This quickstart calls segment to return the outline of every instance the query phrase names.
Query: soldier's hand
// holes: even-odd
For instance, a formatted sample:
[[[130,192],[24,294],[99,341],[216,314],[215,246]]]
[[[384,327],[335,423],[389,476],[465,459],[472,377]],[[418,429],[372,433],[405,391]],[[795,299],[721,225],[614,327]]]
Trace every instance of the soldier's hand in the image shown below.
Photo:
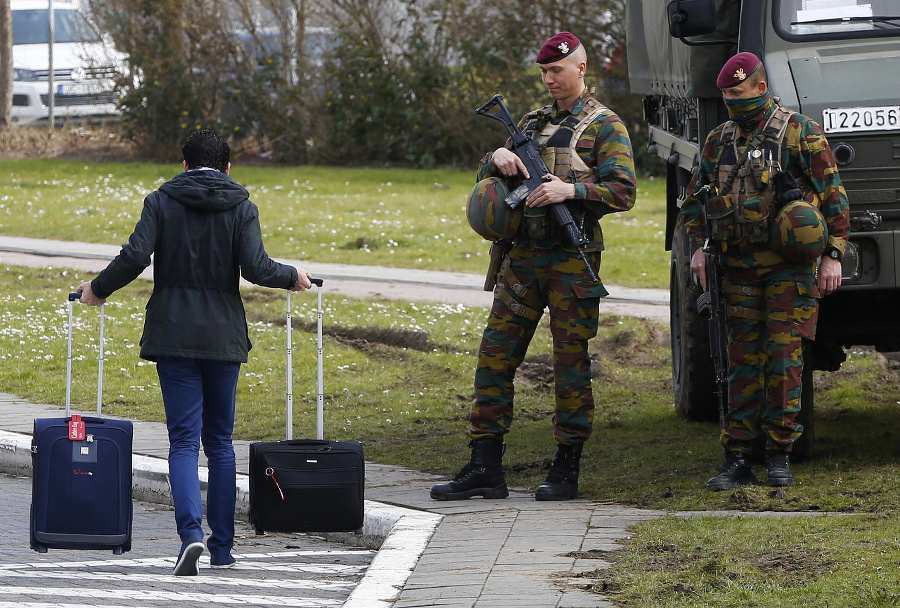
[[[690,264],[691,271],[699,278],[702,289],[705,291],[707,290],[706,279],[706,259],[705,254],[702,248],[699,248],[693,252]]]
[[[827,256],[823,256],[818,272],[817,284],[819,288],[820,295],[824,296],[832,293],[841,285],[842,275],[842,266],[840,261]]]
[[[540,207],[565,201],[574,198],[575,190],[575,185],[563,181],[557,176],[550,174],[543,176],[544,182],[533,191],[526,199],[525,204],[529,207]]]
[[[494,151],[491,157],[492,162],[505,177],[513,177],[517,176],[521,173],[527,180],[530,176],[524,164],[518,156],[513,152],[504,147],[501,147]]]

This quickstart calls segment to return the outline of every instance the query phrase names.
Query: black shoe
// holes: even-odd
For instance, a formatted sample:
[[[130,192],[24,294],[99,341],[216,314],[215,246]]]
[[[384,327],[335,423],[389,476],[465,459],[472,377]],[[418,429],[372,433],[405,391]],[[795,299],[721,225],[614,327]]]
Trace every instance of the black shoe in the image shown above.
[[[782,487],[795,485],[794,478],[790,468],[789,457],[789,453],[781,451],[767,450],[766,453],[767,477],[766,485],[772,487]]]
[[[202,542],[192,542],[183,547],[180,555],[177,561],[173,574],[176,576],[195,576],[199,574],[199,558],[204,550],[204,546]]]
[[[754,484],[758,482],[752,471],[752,466],[748,456],[739,452],[727,451],[725,462],[721,470],[717,476],[710,479],[707,483],[707,489],[712,491],[731,490],[743,485]]]
[[[557,451],[547,477],[542,485],[538,487],[535,493],[535,499],[539,501],[561,501],[576,498],[578,493],[578,479],[580,471],[580,461],[583,444],[571,445],[557,444]]]
[[[451,482],[436,485],[431,488],[430,495],[432,499],[441,500],[462,500],[477,496],[492,499],[500,499],[508,497],[509,493],[502,468],[502,456],[505,445],[502,441],[491,439],[478,439],[469,443],[472,453],[470,462],[465,465]]]

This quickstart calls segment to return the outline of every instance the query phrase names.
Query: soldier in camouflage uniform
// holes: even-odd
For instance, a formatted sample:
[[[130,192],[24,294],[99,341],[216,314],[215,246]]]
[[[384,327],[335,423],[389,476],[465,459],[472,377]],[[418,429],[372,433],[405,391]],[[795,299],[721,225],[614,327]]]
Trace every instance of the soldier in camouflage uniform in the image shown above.
[[[632,149],[626,129],[619,117],[592,97],[585,86],[586,54],[575,35],[565,31],[547,40],[537,56],[543,81],[555,103],[526,115],[519,126],[542,146],[542,156],[552,174],[526,199],[524,214],[510,249],[497,274],[494,300],[480,349],[475,376],[475,401],[470,416],[471,460],[450,483],[435,485],[430,496],[445,501],[479,496],[503,499],[508,493],[501,465],[504,435],[509,431],[513,415],[514,378],[545,309],[549,309],[549,322],[553,339],[556,409],[553,421],[557,452],[545,482],[536,491],[537,500],[565,500],[576,496],[582,446],[591,434],[594,408],[588,342],[598,331],[599,299],[608,294],[601,283],[591,279],[576,249],[570,246],[549,215],[547,206],[565,201],[581,230],[592,242],[584,249],[594,272],[598,273],[603,242],[599,219],[605,214],[629,210],[634,204],[636,189]],[[478,169],[478,180],[492,176],[508,179],[528,177],[522,161],[506,146],[484,156]]]
[[[716,128],[707,136],[699,168],[688,188],[682,209],[693,252],[691,268],[706,289],[706,261],[701,247],[708,236],[722,243],[720,263],[726,304],[728,369],[728,409],[721,435],[726,460],[721,472],[706,483],[709,490],[724,490],[756,482],[749,459],[753,440],[762,432],[766,440],[767,485],[775,487],[794,485],[789,456],[794,441],[804,429],[795,421],[801,402],[802,338],[814,339],[819,298],[835,291],[841,284],[841,258],[848,242],[849,222],[848,202],[830,148],[818,123],[776,104],[767,88],[765,67],[752,53],[740,53],[726,63],[716,81],[732,119]],[[793,261],[780,255],[772,225],[778,206],[787,203],[776,185],[781,177],[792,185],[787,200],[804,200],[820,210],[824,220],[821,237],[824,256],[817,260]],[[695,194],[704,184],[713,187],[708,206],[712,235],[706,234],[704,218]]]

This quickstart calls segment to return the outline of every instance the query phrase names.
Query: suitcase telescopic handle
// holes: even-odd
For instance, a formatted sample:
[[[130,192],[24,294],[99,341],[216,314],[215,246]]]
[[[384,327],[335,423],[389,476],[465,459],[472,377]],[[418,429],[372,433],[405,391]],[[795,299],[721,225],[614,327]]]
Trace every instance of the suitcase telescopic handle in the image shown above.
[[[318,287],[317,294],[317,380],[316,434],[318,440],[322,440],[324,435],[323,422],[324,418],[323,365],[323,342],[322,329],[323,321],[322,292],[323,278],[310,278],[310,282]],[[286,434],[286,440],[293,440],[293,368],[292,345],[291,294],[291,290],[287,290],[286,339]]]
[[[66,418],[70,416],[71,406],[72,380],[72,352],[74,319],[73,318],[74,300],[81,300],[82,292],[69,292],[67,305],[68,309],[67,354],[66,364],[65,411]],[[99,418],[102,414],[102,404],[105,348],[105,304],[100,305],[100,323],[97,394],[96,413]]]

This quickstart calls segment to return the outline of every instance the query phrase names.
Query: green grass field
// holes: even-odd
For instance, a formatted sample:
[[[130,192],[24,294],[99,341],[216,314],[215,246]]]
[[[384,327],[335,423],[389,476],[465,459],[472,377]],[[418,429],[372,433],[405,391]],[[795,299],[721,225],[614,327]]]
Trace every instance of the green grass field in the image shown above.
[[[231,175],[250,190],[251,198],[260,208],[260,217],[267,249],[272,256],[323,263],[338,263],[427,269],[481,274],[486,269],[489,244],[468,227],[464,209],[476,175],[473,171],[333,168],[313,167],[279,168],[243,167],[237,164]],[[0,160],[4,186],[0,199],[0,235],[120,244],[125,242],[139,218],[144,197],[181,170],[180,166],[151,164],[91,164],[44,160]],[[602,281],[614,285],[668,288],[668,254],[662,245],[665,222],[663,180],[645,180],[633,211],[610,215],[602,220],[607,249],[603,259]]]

